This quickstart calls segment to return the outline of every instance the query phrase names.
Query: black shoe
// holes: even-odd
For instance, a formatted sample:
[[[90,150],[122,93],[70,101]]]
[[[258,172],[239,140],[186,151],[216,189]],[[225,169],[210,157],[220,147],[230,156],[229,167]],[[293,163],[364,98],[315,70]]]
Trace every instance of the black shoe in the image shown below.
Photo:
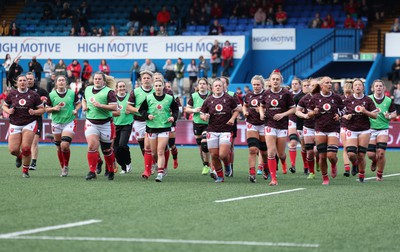
[[[350,177],[350,171],[346,171],[342,174],[346,177]],[[354,175],[353,174],[353,176],[354,176]]]
[[[364,178],[359,178],[359,182],[364,183]]]
[[[104,175],[106,177],[110,176],[109,175],[109,173],[108,169],[106,169]]]
[[[35,171],[37,169],[36,164],[37,163],[33,163],[29,166],[29,170],[31,170]]]
[[[248,179],[249,179],[250,182],[255,183],[256,183],[256,176],[254,175],[249,175]]]
[[[307,175],[309,174],[309,169],[308,168],[304,168],[304,174]]]
[[[96,171],[97,174],[101,174],[102,170],[103,161],[101,160],[102,161],[98,162],[97,166]]]
[[[264,180],[268,180],[269,176],[269,169],[268,168],[264,168],[263,170],[263,174],[262,175]]]
[[[358,172],[358,166],[357,165],[353,165],[352,167],[352,171],[351,172],[352,176],[355,176]]]
[[[108,180],[114,180],[114,172],[108,172]]]
[[[85,179],[88,180],[95,179],[96,177],[96,173],[90,171],[86,176]]]
[[[296,171],[296,170],[295,166],[291,166],[289,169],[291,173],[295,173]]]
[[[16,160],[16,167],[19,168],[22,166],[22,158],[17,157]]]

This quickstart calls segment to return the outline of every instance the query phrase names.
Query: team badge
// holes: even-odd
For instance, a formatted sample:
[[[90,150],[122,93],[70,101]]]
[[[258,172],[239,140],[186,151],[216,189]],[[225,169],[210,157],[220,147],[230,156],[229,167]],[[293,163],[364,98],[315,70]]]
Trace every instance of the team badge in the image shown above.
[[[270,104],[272,104],[270,105],[274,107],[278,106],[279,102],[277,101],[279,100],[273,99]]]
[[[351,131],[347,131],[347,133],[346,131],[347,137],[351,137],[352,133],[351,135]]]
[[[120,104],[118,104],[118,109],[121,110],[123,109],[123,106]]]
[[[253,106],[257,106],[258,104],[258,100],[256,99],[252,99],[254,100],[251,100],[250,104]]]
[[[155,107],[159,110],[162,110],[163,108],[164,107],[160,104],[159,104]]]
[[[266,133],[270,133],[271,132],[271,128],[270,127],[266,127],[265,130]]]
[[[355,111],[358,113],[360,113],[362,108],[360,105],[358,105],[355,107]]]
[[[223,107],[221,104],[217,104],[215,107],[215,110],[219,112],[222,111]]]
[[[88,100],[92,103],[95,102],[95,98],[93,97],[92,97]]]
[[[26,105],[26,100],[24,99],[20,99],[19,101],[19,105],[23,106]]]
[[[323,106],[323,110],[325,111],[329,111],[331,109],[331,105],[329,103],[325,103]]]
[[[61,107],[65,107],[65,103],[64,102],[60,102],[58,105]]]

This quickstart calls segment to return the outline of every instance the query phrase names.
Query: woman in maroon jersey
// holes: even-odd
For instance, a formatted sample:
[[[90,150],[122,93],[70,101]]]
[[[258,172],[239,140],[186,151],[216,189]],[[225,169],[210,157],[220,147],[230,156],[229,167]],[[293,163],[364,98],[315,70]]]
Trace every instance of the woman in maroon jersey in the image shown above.
[[[346,135],[348,120],[342,119],[340,122],[340,138],[342,143],[343,149],[343,159],[344,167],[345,171],[343,175],[346,177],[350,177],[350,162],[346,149],[347,146]],[[352,82],[346,82],[343,87],[343,91],[344,93],[341,97],[343,102],[347,97],[351,96],[353,92],[352,89]],[[354,165],[352,170],[352,174],[354,177],[357,173],[357,167],[358,166]]]
[[[346,108],[346,114],[343,116],[344,120],[348,120],[347,124],[346,141],[346,150],[349,158],[353,165],[357,162],[359,174],[359,181],[364,183],[364,176],[366,163],[365,158],[370,137],[370,123],[369,118],[376,119],[378,111],[372,99],[364,94],[364,84],[361,80],[357,79],[353,81],[353,95],[351,95],[344,100],[344,104]]]
[[[294,114],[290,115],[289,116],[288,130],[289,140],[289,154],[291,165],[289,169],[291,173],[295,173],[296,172],[295,163],[296,165],[297,147],[299,140],[300,142],[299,136],[297,132],[297,116]],[[292,93],[292,97],[295,97],[296,95],[301,93],[301,80],[296,77],[292,80],[291,84],[291,88],[290,92]]]
[[[17,89],[11,91],[5,100],[5,102],[2,107],[4,112],[10,115],[9,137],[8,142],[9,150],[11,154],[17,157],[16,162],[17,169],[23,164],[22,175],[25,178],[29,178],[29,167],[31,160],[31,147],[38,125],[36,117],[42,115],[45,111],[43,103],[38,94],[27,87],[27,77],[21,75],[17,77]]]
[[[229,163],[229,156],[232,138],[232,128],[235,120],[239,113],[239,108],[235,98],[224,92],[224,86],[222,82],[218,77],[212,81],[212,88],[213,94],[206,99],[203,104],[200,111],[201,115],[200,116],[202,120],[209,122],[207,130],[207,143],[212,161],[213,171],[211,175],[217,183],[224,182],[224,172],[221,164],[221,160],[225,163]]]
[[[281,160],[283,173],[287,174],[286,157],[285,149],[286,147],[286,142],[288,131],[288,116],[295,113],[295,104],[292,96],[286,88],[281,87],[283,80],[283,78],[279,71],[274,71],[270,76],[271,88],[264,93],[264,96],[261,102],[260,117],[261,120],[265,120],[266,124],[265,129],[265,133],[266,143],[268,147],[267,154],[268,152],[268,165],[271,177],[271,181],[268,185],[273,186],[278,185],[276,174],[277,163],[275,156],[278,154],[279,159]],[[266,110],[264,113],[264,107]]]
[[[264,91],[263,87],[264,85],[264,81],[263,77],[259,75],[255,75],[251,80],[253,91],[249,91],[246,95],[244,99],[243,114],[246,119],[246,134],[247,142],[249,149],[248,164],[249,162],[249,181],[255,183],[256,181],[256,159],[258,151],[262,157],[263,162],[264,178],[268,178],[267,150],[267,146],[265,140],[264,125],[264,121],[260,120],[260,116],[259,112],[260,108],[260,104],[263,97]]]
[[[339,133],[340,127],[339,120],[341,115],[343,115],[344,106],[341,98],[332,92],[332,86],[331,77],[321,77],[319,85],[316,85],[312,92],[313,96],[309,103],[309,109],[308,116],[311,118],[315,118],[315,139],[319,156],[319,163],[322,174],[323,181],[323,185],[329,185],[329,179],[327,171],[328,168],[327,163],[327,159],[329,159],[331,166],[331,174],[332,178],[335,178],[337,174],[337,154],[339,142]]]

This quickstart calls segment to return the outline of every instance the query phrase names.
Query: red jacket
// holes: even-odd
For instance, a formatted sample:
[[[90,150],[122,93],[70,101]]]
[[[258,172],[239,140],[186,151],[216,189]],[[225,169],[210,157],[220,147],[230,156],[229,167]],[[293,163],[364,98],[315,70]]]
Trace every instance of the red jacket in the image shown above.
[[[67,70],[70,70],[75,77],[75,78],[79,79],[80,78],[81,70],[81,65],[79,63],[76,65],[75,66],[71,63],[72,64],[68,65]]]
[[[224,46],[222,50],[222,55],[221,53],[222,59],[232,59],[233,57],[233,55],[234,51],[232,46]]]

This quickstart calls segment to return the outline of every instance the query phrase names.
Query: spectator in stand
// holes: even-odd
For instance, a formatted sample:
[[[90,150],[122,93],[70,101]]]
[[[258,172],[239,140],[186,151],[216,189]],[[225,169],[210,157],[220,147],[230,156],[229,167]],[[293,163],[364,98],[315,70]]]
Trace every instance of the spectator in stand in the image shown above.
[[[9,36],[10,32],[10,27],[5,19],[4,21],[3,19],[2,24],[0,27],[0,36]]]
[[[98,67],[99,71],[100,71],[107,75],[110,75],[110,68],[106,61],[106,59],[102,59],[99,65],[99,69]]]
[[[46,20],[53,19],[54,17],[52,9],[50,5],[48,4],[46,4],[43,9],[43,13],[41,19],[42,20]]]
[[[173,83],[175,78],[174,64],[173,66],[171,59],[167,59],[163,67],[164,73],[165,73],[164,76],[167,81]]]
[[[158,12],[157,17],[156,16],[158,26],[168,26],[169,23],[171,19],[171,15],[169,11],[167,9],[166,5],[162,5],[162,9]]]
[[[222,35],[224,31],[224,27],[220,24],[219,25],[218,19],[216,19],[212,22],[214,23],[210,26],[208,35]]]
[[[249,9],[248,16],[250,17],[254,17],[256,12],[261,8],[261,10],[264,10],[260,7],[259,7],[255,1],[253,1],[252,0],[251,5]]]
[[[17,26],[15,22],[13,22],[11,26],[10,35],[11,36],[20,36],[20,30]]]
[[[348,14],[352,17],[356,17],[357,16],[358,8],[358,3],[353,0],[349,0],[347,4],[345,4],[344,9],[346,14]]]
[[[7,87],[3,92],[4,93],[0,94],[0,105],[3,106],[4,104],[4,102],[11,90],[12,90],[11,87]],[[9,118],[9,114],[8,114],[0,108],[0,117],[1,119],[8,118]]]
[[[81,66],[79,62],[78,62],[75,58],[69,66],[68,64],[67,70],[70,70],[73,76],[77,79],[79,79],[81,74]]]
[[[365,25],[361,18],[357,18],[357,20],[355,24],[355,28],[360,30],[364,30],[365,26]],[[362,36],[362,33],[361,34]]]
[[[179,96],[181,97],[184,93],[183,80],[184,82],[184,74],[185,66],[181,58],[178,58],[177,62],[174,67],[174,71],[175,71],[177,87]]]
[[[208,72],[210,69],[209,63],[207,61],[203,56],[200,56],[199,59],[199,78],[208,78]]]
[[[147,59],[146,58],[145,63],[143,63],[140,69],[140,72],[145,71],[149,71],[153,73],[156,72],[156,67],[154,63],[149,59]]]
[[[157,34],[156,30],[155,32],[155,28],[152,24],[149,29],[149,31],[147,35],[150,36],[156,36]]]
[[[198,24],[197,19],[198,21],[198,15],[200,18],[200,14],[199,16],[195,11],[193,7],[192,6],[189,10],[188,16],[186,17],[187,25],[196,25]]]
[[[91,36],[97,36],[98,32],[98,31],[97,27],[93,27],[91,32],[90,35]]]
[[[55,66],[54,63],[53,63],[51,58],[48,58],[47,62],[44,64],[43,71],[45,73],[45,77],[47,80],[48,81],[50,79],[51,75],[55,70]]]
[[[392,96],[391,98],[393,99],[394,105],[398,116],[399,114],[400,116],[400,83],[396,83],[398,84],[395,84],[395,90],[394,88]]]
[[[400,27],[399,18],[395,18],[394,21],[393,25],[391,27],[391,32],[400,32]]]
[[[131,26],[128,30],[126,34],[126,36],[137,36],[138,34],[136,28],[133,26]]]
[[[9,73],[9,70],[11,66],[12,62],[10,54],[7,53],[5,57],[4,63],[2,63],[3,68],[4,67],[6,79],[7,79],[6,82],[7,87],[11,86],[10,85],[10,83],[7,77]]]
[[[240,87],[237,88],[235,93],[237,98],[243,107],[243,100],[244,96],[242,91]]]
[[[63,60],[61,58],[58,63],[55,67],[55,71],[57,76],[60,75],[66,75],[67,67]]]
[[[276,17],[273,7],[269,7],[268,10],[268,12],[266,14],[266,25],[270,25],[270,26],[275,24],[276,20],[275,19],[275,15]]]
[[[356,25],[354,20],[351,16],[350,14],[346,14],[346,18],[344,22],[344,28],[355,28],[355,24]]]
[[[234,50],[229,41],[227,39],[222,50],[222,68],[223,66],[222,76],[230,77],[228,76],[230,76],[229,69],[229,68],[233,66],[233,56]]]
[[[21,56],[18,56],[11,65],[9,71],[9,73],[7,77],[8,81],[12,87],[16,88],[17,87],[16,84],[17,84],[16,81],[17,77],[22,74],[23,70],[23,69],[19,64],[19,63]]]
[[[320,28],[322,25],[322,19],[320,17],[320,13],[318,12],[316,12],[314,18],[310,21],[308,26],[310,27],[308,28]]]
[[[206,8],[201,8],[200,14],[198,14],[198,19],[197,21],[198,25],[209,25],[210,19],[210,17],[208,13],[207,12]]]
[[[78,35],[74,26],[72,26],[69,33],[69,36],[77,36]]]
[[[83,63],[83,68],[81,78],[82,82],[89,82],[90,78],[92,75],[93,69],[91,65],[90,65],[88,60],[84,60]]]
[[[73,12],[70,8],[70,6],[68,2],[64,2],[63,5],[63,7],[60,13],[60,14],[59,18],[62,19],[71,19],[72,21],[74,14],[73,16]]]
[[[143,14],[139,9],[137,5],[134,5],[133,9],[130,13],[129,17],[129,21],[127,24],[127,26],[128,28],[133,27],[137,30],[140,26],[142,22]]]
[[[32,61],[28,63],[28,67],[30,72],[34,72],[35,76],[35,80],[40,83],[41,79],[41,75],[43,71],[43,67],[42,66],[37,60],[35,56],[33,58],[32,56]]]
[[[76,82],[76,78],[73,74],[71,70],[67,70],[66,73],[67,81],[69,84],[70,85],[75,82]]]
[[[131,74],[132,74],[131,79],[134,86],[134,84],[139,78],[140,76],[140,67],[138,62],[136,61],[135,60],[130,70]]]
[[[393,84],[397,84],[400,78],[400,59],[396,59],[394,63],[392,65],[392,82]],[[400,113],[398,113],[399,114],[400,116]]]
[[[218,19],[222,17],[223,13],[222,9],[219,4],[218,2],[214,2],[212,7],[210,11],[210,14],[211,18]]]
[[[264,25],[266,21],[266,14],[264,10],[260,7],[255,13],[254,16],[254,24],[257,25]]]
[[[213,45],[210,51],[211,55],[211,60],[210,60],[212,67],[212,78],[216,78],[219,66],[221,63],[221,55],[222,51],[220,47],[219,42],[218,40],[215,40]]]
[[[285,25],[287,22],[288,15],[287,14],[283,9],[283,7],[284,6],[280,5],[279,4],[278,9],[275,15],[275,19],[277,23],[281,25]]]
[[[327,21],[325,20],[324,20],[320,28],[325,29],[330,29],[331,28]]]
[[[189,94],[193,93],[193,84],[197,82],[198,69],[195,58],[194,60],[193,58],[190,63],[187,67],[187,69],[186,69],[189,75]]]
[[[79,36],[88,36],[88,34],[84,26],[81,26],[80,29]]]
[[[138,32],[138,36],[146,36],[147,35],[145,29],[144,31],[144,27],[140,27],[139,31]]]
[[[118,36],[118,31],[115,25],[116,24],[111,24],[108,34],[108,36]]]
[[[168,36],[168,35],[167,31],[166,31],[164,26],[162,24],[159,28],[159,32],[158,30],[157,36]]]
[[[239,9],[239,13],[238,11],[239,18],[248,18],[249,9],[248,2],[246,1],[241,1],[241,3]]]
[[[327,14],[327,15],[324,20],[325,21],[327,22],[328,27],[325,28],[335,28],[336,25],[334,20],[331,14]]]
[[[146,26],[150,26],[152,25],[154,21],[154,17],[149,7],[146,7],[143,15],[143,24],[141,25]]]
[[[79,20],[80,26],[84,26],[86,28],[84,29],[89,29],[89,20],[91,17],[91,9],[90,5],[88,5],[86,1],[82,1],[79,8]]]
[[[239,3],[236,3],[234,7],[233,7],[229,18],[232,19],[238,19],[240,16],[240,7]]]
[[[55,86],[55,84],[57,76],[55,72],[52,72],[49,79],[47,80],[46,87],[47,92],[49,92],[50,93],[53,89]]]
[[[99,37],[105,36],[105,33],[102,27],[99,27],[97,32],[96,36]]]
[[[179,11],[176,5],[174,5],[176,4],[172,5],[170,13],[170,20],[169,24],[172,25],[178,25],[179,21],[180,15]]]

